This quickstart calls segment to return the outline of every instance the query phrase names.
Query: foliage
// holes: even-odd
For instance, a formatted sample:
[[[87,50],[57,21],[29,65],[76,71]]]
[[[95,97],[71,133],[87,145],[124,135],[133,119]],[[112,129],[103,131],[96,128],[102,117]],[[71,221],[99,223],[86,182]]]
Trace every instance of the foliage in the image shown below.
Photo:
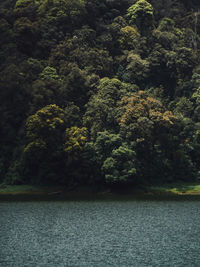
[[[36,139],[41,137],[43,139],[50,138],[50,135],[55,133],[56,132],[58,128],[62,127],[63,123],[64,123],[63,119],[64,113],[62,109],[55,105],[49,105],[38,111],[33,115],[29,117],[26,124],[27,132],[27,136],[31,139]]]
[[[70,187],[88,184],[98,186],[134,186],[146,183],[155,184],[164,182],[191,181],[199,178],[200,154],[200,36],[199,1],[143,0],[120,0],[18,0],[16,1],[3,1],[0,5],[0,104],[1,119],[0,124],[1,134],[0,182],[15,184],[25,183],[30,184],[61,184]]]
[[[26,124],[27,136],[30,142],[26,146],[24,150],[27,162],[29,166],[30,171],[34,173],[42,180],[46,179],[40,168],[40,165],[44,164],[43,168],[49,163],[53,160],[57,159],[58,160],[62,153],[63,139],[62,140],[64,125],[64,111],[56,105],[49,105],[36,112],[34,115],[33,115],[28,118]],[[51,170],[52,174],[55,170]],[[33,172],[33,168],[35,169]]]
[[[107,183],[113,184],[124,183],[128,183],[133,182],[136,175],[135,156],[135,152],[129,148],[124,144],[123,145],[114,150],[112,150],[112,152],[108,158],[104,161],[102,168],[102,170],[105,175],[105,179]]]
[[[55,68],[47,66],[42,72],[40,75],[40,78],[43,79],[49,79],[47,78],[54,79],[58,79],[59,77],[57,74],[57,72]]]
[[[34,0],[17,0],[16,5],[15,3],[15,8],[23,8],[28,6],[29,5],[34,3],[35,5],[36,1]]]
[[[171,111],[164,110],[162,103],[158,100],[154,98],[150,97],[143,91],[140,91],[136,93],[131,94],[133,95],[129,97],[124,97],[122,100],[122,105],[125,105],[125,111],[121,118],[120,119],[120,124],[123,125],[130,125],[130,124],[135,122],[140,124],[141,123],[142,130],[143,132],[147,130],[148,129],[147,125],[153,125],[149,128],[154,128],[154,133],[157,127],[159,129],[157,133],[161,133],[162,128],[172,127],[170,126],[174,124],[176,118],[172,113]],[[139,130],[139,128],[136,127],[136,130]],[[137,137],[142,136],[141,134]]]
[[[138,32],[135,28],[130,26],[126,26],[126,27],[121,28],[120,32],[121,34],[119,41],[122,48],[123,49],[129,49],[137,47],[137,42],[138,44],[140,34]]]
[[[84,116],[84,121],[85,125],[91,129],[91,134],[92,138],[95,138],[98,132],[103,130],[114,129],[117,127],[117,119],[119,115],[118,104],[119,106],[119,101],[123,95],[134,90],[136,88],[128,84],[124,83],[119,80],[115,78],[111,79],[107,78],[104,78],[99,81],[97,88],[97,93],[91,97],[87,104],[87,108],[86,112]]]
[[[73,160],[77,160],[79,154],[86,142],[87,141],[86,134],[87,129],[84,127],[80,128],[76,127],[70,127],[72,128],[67,128],[65,132],[65,136],[66,140],[64,146],[64,150],[68,155],[68,162]]]
[[[148,1],[144,0],[138,0],[137,2],[128,8],[127,13],[127,17],[131,25],[136,24],[143,34],[146,31],[144,27],[151,26],[151,25],[153,18],[153,8],[151,4]]]

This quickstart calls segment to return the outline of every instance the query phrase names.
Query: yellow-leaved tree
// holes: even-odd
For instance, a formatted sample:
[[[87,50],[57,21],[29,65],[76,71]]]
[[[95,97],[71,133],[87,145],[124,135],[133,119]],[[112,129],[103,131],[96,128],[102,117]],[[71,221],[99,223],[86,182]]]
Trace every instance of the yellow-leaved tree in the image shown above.
[[[119,121],[121,136],[130,143],[132,148],[136,153],[137,163],[136,163],[138,175],[144,179],[159,179],[160,177],[164,177],[169,174],[171,170],[170,167],[173,161],[173,154],[176,149],[174,139],[177,119],[175,115],[164,107],[161,101],[148,95],[145,91],[138,91],[129,96],[123,98],[121,103],[122,107],[122,115]]]
[[[87,140],[86,134],[87,136],[87,131],[86,127],[79,128],[75,126],[68,128],[65,131],[65,138],[66,140],[64,146],[64,150],[67,154],[67,163],[69,164],[73,161],[74,161],[78,160],[79,156],[79,155],[85,144]]]
[[[33,181],[39,181],[43,183],[56,182],[59,178],[60,173],[62,173],[64,169],[63,148],[63,136],[65,127],[64,124],[64,112],[61,108],[54,104],[48,105],[43,108],[39,110],[33,115],[29,116],[26,122],[26,131],[28,142],[24,150],[26,162],[27,170],[26,170],[28,177],[31,173]]]

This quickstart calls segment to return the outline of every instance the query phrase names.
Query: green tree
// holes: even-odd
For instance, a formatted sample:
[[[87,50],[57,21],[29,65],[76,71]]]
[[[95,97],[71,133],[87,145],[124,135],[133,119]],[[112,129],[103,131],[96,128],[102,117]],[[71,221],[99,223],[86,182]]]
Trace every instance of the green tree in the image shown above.
[[[128,8],[127,13],[127,17],[129,21],[130,24],[132,25],[136,24],[142,34],[146,34],[153,24],[153,8],[151,4],[145,0],[138,0],[137,2]]]
[[[126,82],[135,84],[140,85],[138,84],[142,85],[147,77],[148,79],[149,69],[149,64],[148,60],[144,59],[141,58],[140,55],[136,54],[132,52],[129,52],[127,56],[127,65],[123,75],[122,74],[122,79]]]
[[[109,131],[104,131],[102,132],[98,132],[95,142],[89,143],[87,147],[87,151],[90,146],[90,154],[88,157],[88,162],[92,162],[91,167],[93,175],[92,179],[93,179],[99,183],[105,183],[111,186],[123,184],[125,185],[129,183],[134,183],[136,180],[136,175],[135,152],[131,149],[129,145],[123,141],[119,134],[110,133]]]
[[[173,111],[177,114],[180,114],[185,117],[191,117],[193,112],[193,103],[187,98],[183,96],[179,100],[176,104],[175,110]]]
[[[109,156],[104,162],[102,166],[102,172],[104,173],[105,177],[105,181],[110,185],[134,183],[136,179],[136,169],[135,156],[136,156],[135,152],[131,149],[124,143],[116,149],[112,150],[112,151]]]
[[[86,107],[87,107],[83,120],[85,125],[90,129],[90,133],[92,138],[96,138],[97,132],[104,130],[109,130],[113,129],[115,131],[117,130],[118,126],[117,120],[119,116],[119,102],[122,96],[130,92],[134,91],[136,87],[132,85],[124,83],[116,79],[102,78],[97,87],[97,94],[92,95]]]
[[[119,38],[120,46],[123,49],[129,50],[127,49],[133,49],[137,47],[140,35],[136,29],[134,27],[130,26],[126,26],[126,27],[121,28],[120,33],[120,40]]]
[[[40,74],[40,78],[44,80],[47,79],[59,79],[59,75],[57,73],[56,69],[52,67],[48,66],[47,67],[43,69],[42,73]]]
[[[19,17],[26,17],[30,19],[30,20],[34,20],[36,19],[37,9],[38,8],[40,4],[40,0],[17,0],[14,7],[14,10],[13,10],[16,16],[17,15]]]
[[[47,21],[48,19],[48,23],[52,23],[53,22],[59,24],[60,24],[61,27],[65,25],[61,25],[64,23],[70,24],[72,27],[76,27],[79,25],[86,15],[85,2],[84,0],[46,0],[42,1],[38,9],[38,12],[40,16],[44,16]]]

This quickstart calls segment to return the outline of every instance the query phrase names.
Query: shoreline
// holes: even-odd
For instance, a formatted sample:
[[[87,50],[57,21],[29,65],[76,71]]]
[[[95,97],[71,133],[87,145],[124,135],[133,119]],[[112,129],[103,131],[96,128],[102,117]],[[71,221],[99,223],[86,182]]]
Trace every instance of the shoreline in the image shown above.
[[[75,190],[70,190],[62,187],[42,186],[20,185],[16,186],[6,185],[0,185],[0,201],[85,201],[120,201],[143,200],[200,200],[200,184],[194,183],[192,184],[178,184],[174,185],[156,186],[150,186],[143,189],[134,189],[130,191],[126,191],[120,192],[112,191],[107,189],[99,191],[93,188],[78,188]]]

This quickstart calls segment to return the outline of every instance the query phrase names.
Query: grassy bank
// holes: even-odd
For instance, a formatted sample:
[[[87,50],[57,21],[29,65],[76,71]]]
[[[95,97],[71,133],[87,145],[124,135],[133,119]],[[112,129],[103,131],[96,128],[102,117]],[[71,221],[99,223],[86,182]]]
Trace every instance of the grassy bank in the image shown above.
[[[0,194],[1,196],[6,195],[43,195],[52,194],[58,192],[60,192],[64,189],[60,187],[45,186],[41,186],[25,185],[0,185]]]
[[[156,194],[167,194],[184,195],[199,195],[200,197],[200,183],[175,183],[171,184],[168,184],[160,186],[150,186],[148,189],[151,193]]]
[[[191,184],[185,183],[180,183],[176,184],[170,184],[159,186],[152,186],[146,187],[142,189],[134,189],[128,192],[113,192],[109,190],[103,190],[99,191],[88,187],[80,188],[72,190],[68,190],[63,187],[43,186],[21,185],[0,185],[0,200],[64,200],[92,200],[97,199],[104,200],[115,199],[119,200],[136,198],[139,199],[200,199],[200,184],[195,183]]]

